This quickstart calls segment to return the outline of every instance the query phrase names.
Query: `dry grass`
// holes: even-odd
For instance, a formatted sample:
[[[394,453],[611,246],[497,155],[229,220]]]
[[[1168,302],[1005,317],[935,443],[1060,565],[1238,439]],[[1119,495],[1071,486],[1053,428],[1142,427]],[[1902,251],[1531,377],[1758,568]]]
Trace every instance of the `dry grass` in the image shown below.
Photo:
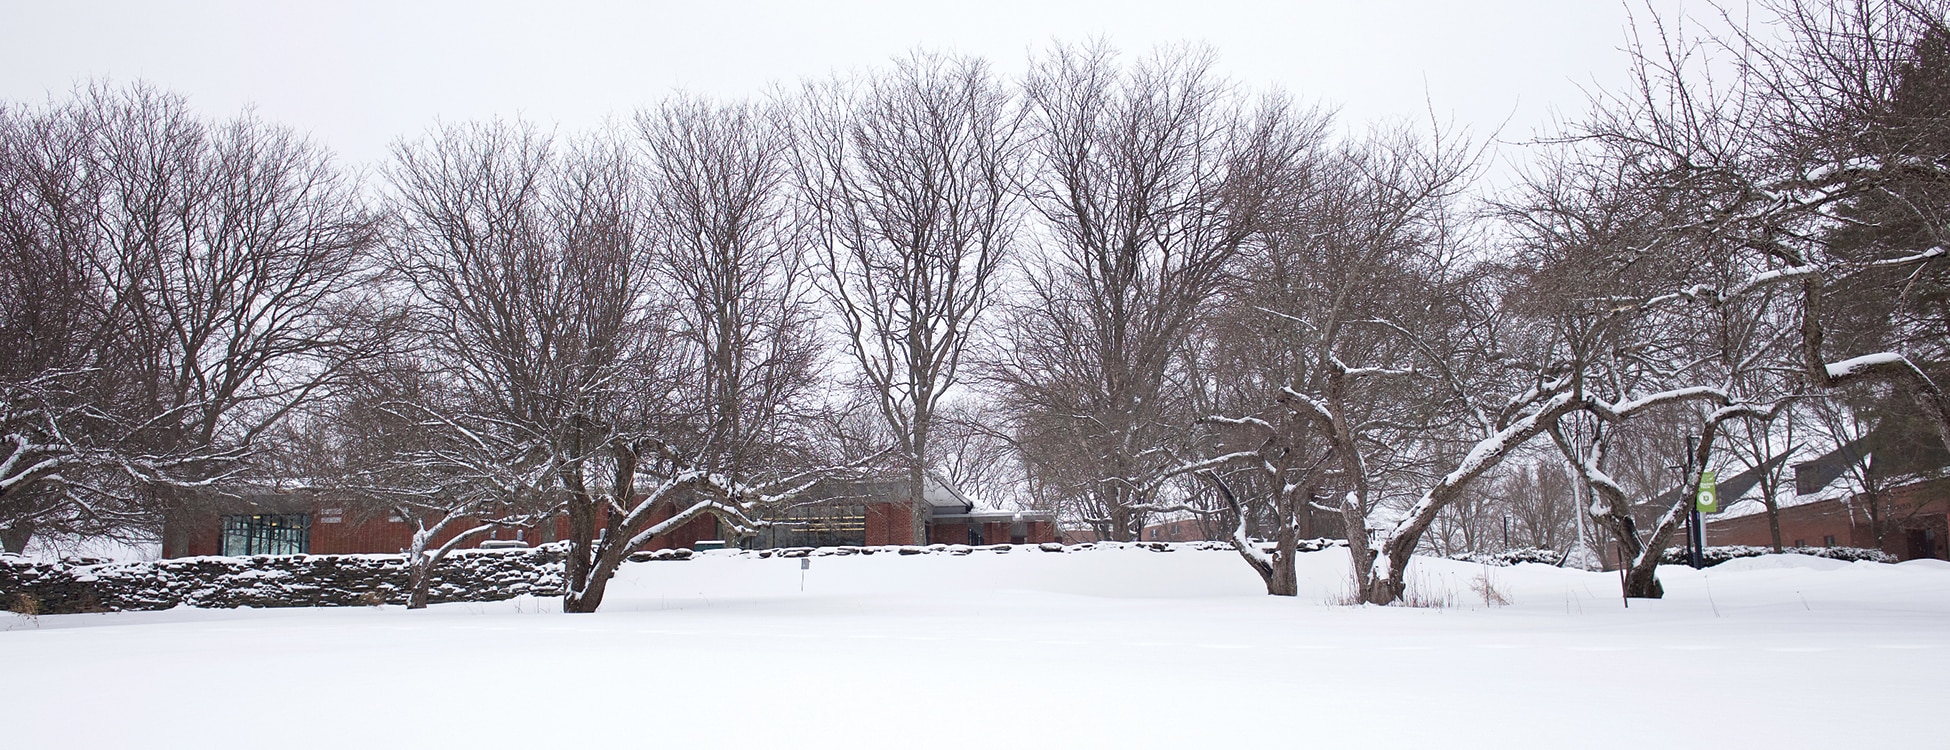
[[[7,602],[8,611],[16,613],[23,624],[38,628],[38,617],[41,611],[41,601],[29,593],[17,593],[12,600]]]
[[[1415,608],[1451,608],[1457,606],[1452,593],[1447,587],[1429,587],[1422,584],[1419,578],[1410,577],[1406,583],[1402,596],[1394,605]],[[1355,606],[1365,604],[1365,599],[1361,596],[1358,584],[1351,579],[1344,583],[1341,589],[1329,592],[1324,603],[1330,606]]]
[[[1331,590],[1327,592],[1323,603],[1329,606],[1355,606],[1365,603],[1360,595],[1358,585],[1350,577],[1339,590]]]
[[[1406,582],[1399,605],[1412,608],[1450,608],[1457,606],[1448,587],[1431,588],[1423,585],[1421,577],[1410,577]]]
[[[1486,566],[1471,583],[1472,590],[1481,596],[1486,606],[1508,606],[1512,601],[1497,587],[1497,583],[1490,573],[1490,569]]]

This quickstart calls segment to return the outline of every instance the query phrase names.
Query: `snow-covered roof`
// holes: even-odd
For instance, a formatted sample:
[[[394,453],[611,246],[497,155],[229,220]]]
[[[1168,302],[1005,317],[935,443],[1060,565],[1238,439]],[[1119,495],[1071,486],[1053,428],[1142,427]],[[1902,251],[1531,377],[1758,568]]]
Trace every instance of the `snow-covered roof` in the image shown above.
[[[1854,490],[1845,483],[1837,482],[1828,485],[1813,493],[1799,494],[1778,499],[1776,504],[1781,508],[1789,508],[1832,500],[1846,500],[1855,494]],[[1725,507],[1717,516],[1721,518],[1736,518],[1765,512],[1766,504],[1758,497],[1744,498]]]
[[[1797,490],[1808,490],[1777,500],[1778,507],[1789,508],[1829,501],[1847,501],[1859,493],[1860,489],[1851,469],[1865,461],[1874,453],[1874,443],[1865,436],[1816,458],[1795,465]],[[1898,487],[1950,477],[1950,465],[1927,470],[1886,477],[1880,480],[1886,487]],[[1765,512],[1766,507],[1760,498],[1748,498],[1741,495],[1723,492],[1723,497],[1740,497],[1731,503],[1717,516],[1721,518],[1737,518]]]

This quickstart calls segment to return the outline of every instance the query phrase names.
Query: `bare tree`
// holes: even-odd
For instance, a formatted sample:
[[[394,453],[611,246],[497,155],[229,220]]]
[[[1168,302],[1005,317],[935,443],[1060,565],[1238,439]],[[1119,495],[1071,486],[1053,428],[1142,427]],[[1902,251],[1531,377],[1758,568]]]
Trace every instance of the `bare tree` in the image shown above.
[[[1057,510],[1026,491],[1026,479],[1020,448],[1000,426],[1007,421],[995,406],[972,400],[944,402],[937,412],[937,423],[929,466],[937,477],[968,496],[985,500],[997,506],[1039,510]]]
[[[140,85],[117,89],[99,83],[41,111],[10,110],[7,122],[5,223],[9,255],[35,260],[20,269],[49,274],[22,289],[27,295],[53,291],[60,299],[23,318],[9,312],[8,335],[48,339],[36,352],[35,371],[10,374],[9,404],[30,404],[28,419],[9,419],[16,449],[4,462],[20,470],[0,495],[22,492],[41,499],[35,517],[7,525],[20,540],[54,517],[126,523],[131,511],[150,525],[163,513],[180,511],[222,480],[254,471],[257,444],[288,415],[342,382],[347,364],[370,354],[379,341],[359,334],[378,313],[367,285],[375,234],[355,181],[336,167],[330,154],[291,131],[246,115],[223,123],[198,119],[181,98]]]
[[[1931,371],[1941,347],[1895,333],[1928,328],[1926,308],[1868,302],[1865,292],[1901,274],[1916,288],[1929,288],[1942,256],[1937,208],[1943,154],[1928,120],[1903,114],[1938,96],[1941,66],[1929,66],[1944,22],[1941,6],[1896,2],[1821,3],[1796,1],[1762,6],[1774,18],[1761,28],[1787,32],[1785,45],[1740,26],[1705,45],[1669,32],[1665,19],[1653,17],[1654,41],[1636,44],[1635,85],[1623,95],[1601,100],[1595,116],[1577,129],[1597,170],[1559,169],[1581,187],[1542,202],[1521,221],[1533,237],[1587,259],[1561,264],[1563,283],[1588,289],[1558,299],[1587,307],[1558,314],[1560,328],[1605,332],[1580,370],[1592,423],[1574,441],[1553,435],[1590,490],[1595,516],[1632,554],[1628,596],[1657,596],[1656,565],[1697,489],[1698,475],[1683,478],[1650,529],[1640,532],[1629,511],[1636,502],[1603,469],[1619,424],[1652,401],[1705,405],[1687,420],[1700,435],[1689,464],[1703,467],[1714,452],[1714,436],[1735,420],[1773,421],[1796,388],[1793,376],[1827,389],[1866,379],[1904,382],[1944,427],[1945,406]],[[1849,358],[1830,362],[1830,333],[1845,332]],[[1731,61],[1732,86],[1710,74],[1714,63]],[[1907,290],[1881,299],[1904,300]],[[1791,363],[1777,355],[1794,349]]]
[[[792,111],[794,168],[805,237],[812,246],[822,287],[842,323],[846,346],[904,456],[914,542],[924,540],[928,510],[924,497],[930,447],[940,403],[959,381],[964,352],[997,284],[999,269],[1015,241],[1019,220],[1013,191],[1019,160],[1019,116],[1004,85],[981,59],[916,52],[870,78],[809,84]]]
[[[1301,494],[1310,506],[1315,489],[1329,490],[1347,533],[1363,600],[1386,604],[1400,597],[1408,558],[1445,506],[1466,495],[1474,479],[1576,404],[1569,382],[1546,367],[1529,343],[1514,336],[1482,266],[1464,252],[1454,205],[1473,170],[1475,152],[1440,139],[1431,142],[1397,129],[1343,145],[1319,173],[1318,186],[1275,231],[1271,245],[1245,270],[1232,325],[1258,332],[1263,350],[1286,371],[1256,397],[1287,415],[1283,425],[1259,416],[1232,416],[1209,420],[1238,426],[1268,441],[1245,459],[1277,472],[1281,466],[1318,467],[1318,483],[1280,482],[1278,491]],[[1260,569],[1291,557],[1284,552],[1254,565]],[[1252,559],[1257,551],[1240,543],[1241,553]]]
[[[1729,451],[1748,467],[1761,472],[1756,488],[1768,522],[1771,542],[1774,551],[1781,552],[1784,548],[1780,522],[1780,497],[1792,488],[1792,475],[1787,459],[1797,451],[1797,438],[1805,440],[1805,435],[1797,435],[1797,420],[1789,407],[1771,419],[1742,422],[1729,438]]]
[[[1748,276],[1690,291],[1709,300],[1766,285],[1785,285],[1798,299],[1800,375],[1815,387],[1834,388],[1865,380],[1902,381],[1950,446],[1950,402],[1940,380],[1946,317],[1939,302],[1949,264],[1942,197],[1950,191],[1950,128],[1934,115],[1950,97],[1943,61],[1950,57],[1950,7],[1933,0],[1782,0],[1759,5],[1768,21],[1754,28],[1741,24],[1703,43],[1668,31],[1667,19],[1651,18],[1655,38],[1635,45],[1635,86],[1602,102],[1601,113],[1583,132],[1615,149],[1642,151],[1637,167],[1687,191],[1687,200],[1701,209],[1687,231],[1742,247]],[[1717,63],[1729,63],[1736,75],[1730,87],[1709,74]]]
[[[1570,555],[1588,542],[1582,522],[1583,507],[1577,500],[1569,475],[1550,462],[1538,461],[1527,465],[1518,466],[1501,478],[1497,489],[1507,513],[1509,539],[1508,548],[1548,549]]]
[[[1670,454],[1675,464],[1685,461],[1685,450],[1697,451],[1691,466],[1704,467],[1717,435],[1730,420],[1764,418],[1784,402],[1778,375],[1792,364],[1781,355],[1791,345],[1792,331],[1778,311],[1780,298],[1764,285],[1739,285],[1755,269],[1734,244],[1715,236],[1687,181],[1644,165],[1659,160],[1634,145],[1613,142],[1598,149],[1568,149],[1545,160],[1520,201],[1501,207],[1511,224],[1512,270],[1525,311],[1560,332],[1573,384],[1585,403],[1547,428],[1562,457],[1578,471],[1581,503],[1615,543],[1630,567],[1625,595],[1655,598],[1663,593],[1655,574],[1660,555],[1687,517],[1699,475],[1669,480],[1661,469],[1629,488],[1611,473],[1619,456],[1664,455],[1689,430],[1698,436],[1698,446]],[[1709,298],[1690,292],[1700,288],[1728,290]],[[1643,520],[1634,513],[1644,507],[1657,515]],[[1650,424],[1670,428],[1667,434],[1641,427]]]
[[[1075,512],[1105,539],[1131,540],[1139,533],[1177,466],[1194,454],[1188,359],[1194,335],[1233,259],[1264,235],[1285,191],[1304,183],[1307,158],[1321,142],[1328,118],[1317,112],[1297,110],[1283,97],[1270,95],[1253,107],[1211,72],[1212,53],[1188,48],[1163,49],[1128,65],[1109,46],[1057,47],[1035,64],[1027,82],[1035,160],[1028,192],[1049,237],[1025,264],[1025,302],[1011,307],[1005,353],[996,375],[1010,410],[1020,416],[1016,430],[1031,469],[1075,498]]]
[[[487,417],[457,400],[464,395],[447,389],[452,383],[433,377],[424,359],[414,352],[398,352],[357,363],[355,381],[283,431],[286,485],[339,505],[338,510],[354,522],[383,518],[413,523],[413,533],[403,553],[407,564],[409,610],[427,607],[433,570],[454,550],[498,529],[528,526],[560,514],[560,497],[553,485],[555,468]]]
[[[715,413],[688,401],[706,372],[682,345],[679,305],[660,284],[640,172],[625,141],[605,133],[562,147],[530,128],[496,123],[438,128],[420,143],[396,145],[392,175],[401,220],[394,241],[397,261],[419,302],[419,330],[438,375],[452,381],[464,410],[438,421],[459,434],[454,443],[485,443],[514,456],[515,466],[545,466],[552,475],[540,491],[559,497],[567,511],[569,539],[564,610],[589,613],[599,606],[609,581],[628,553],[700,517],[714,517],[738,533],[756,528],[755,514],[783,503],[831,471],[790,472],[776,467],[734,478],[713,467],[724,455],[710,437]],[[491,441],[476,430],[501,431]]]
[[[788,133],[766,109],[752,104],[717,104],[680,96],[638,116],[637,127],[649,151],[647,188],[652,242],[657,245],[658,272],[673,303],[682,367],[694,373],[685,377],[686,400],[702,406],[695,420],[708,467],[742,478],[755,468],[797,459],[788,455],[792,439],[800,436],[818,370],[818,346],[802,244],[791,234]]]

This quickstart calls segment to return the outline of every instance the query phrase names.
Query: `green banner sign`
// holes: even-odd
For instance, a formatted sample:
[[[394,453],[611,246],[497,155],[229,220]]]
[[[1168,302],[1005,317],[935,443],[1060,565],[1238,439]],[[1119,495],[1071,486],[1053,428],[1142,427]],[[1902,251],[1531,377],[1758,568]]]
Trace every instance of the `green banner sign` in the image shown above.
[[[1696,510],[1703,513],[1711,513],[1720,511],[1717,493],[1716,472],[1708,471],[1703,471],[1700,475],[1698,491],[1696,498]]]

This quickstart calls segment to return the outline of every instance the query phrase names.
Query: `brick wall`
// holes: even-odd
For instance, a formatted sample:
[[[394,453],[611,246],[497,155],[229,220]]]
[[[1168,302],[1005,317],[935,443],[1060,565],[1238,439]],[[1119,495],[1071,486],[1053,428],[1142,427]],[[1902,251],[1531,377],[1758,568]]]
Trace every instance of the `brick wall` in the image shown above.
[[[1880,549],[1903,560],[1921,557],[1950,558],[1950,479],[1938,479],[1896,487],[1883,493],[1882,540],[1878,543],[1865,498],[1855,498],[1849,503],[1837,498],[1780,509],[1779,518],[1783,546],[1843,546]],[[1759,513],[1733,518],[1708,518],[1706,533],[1708,545],[1772,546],[1767,514]]]
[[[930,528],[930,540],[935,543],[959,544],[972,543],[969,534],[969,524],[960,522],[936,522]]]
[[[319,555],[401,553],[410,543],[416,525],[385,512],[358,516],[342,506],[329,503],[317,503],[302,511],[311,514],[308,553]],[[164,532],[163,558],[221,555],[222,515],[212,513],[172,517]],[[490,539],[522,540],[534,545],[568,538],[568,520],[565,515],[529,527],[496,529],[469,543],[470,548]],[[700,541],[720,539],[716,519],[707,515],[692,520],[643,547],[648,550],[690,548]],[[457,522],[431,540],[435,547],[480,524],[471,520]],[[674,509],[665,506],[652,515],[652,524],[674,516]],[[428,525],[438,521],[436,516],[428,516]]]
[[[1146,541],[1204,541],[1205,533],[1199,522],[1193,519],[1183,519],[1151,525],[1144,529],[1142,539]]]
[[[878,503],[866,505],[865,539],[864,543],[869,546],[890,545],[907,545],[917,543],[913,540],[912,517],[906,505],[898,503]]]
[[[1786,546],[1838,546],[1875,547],[1873,534],[1869,531],[1866,518],[1856,518],[1853,510],[1838,500],[1830,500],[1783,508],[1780,513],[1782,543]],[[1710,545],[1734,545],[1771,546],[1772,540],[1768,518],[1764,512],[1740,517],[1708,520],[1705,531],[1706,543]]]

